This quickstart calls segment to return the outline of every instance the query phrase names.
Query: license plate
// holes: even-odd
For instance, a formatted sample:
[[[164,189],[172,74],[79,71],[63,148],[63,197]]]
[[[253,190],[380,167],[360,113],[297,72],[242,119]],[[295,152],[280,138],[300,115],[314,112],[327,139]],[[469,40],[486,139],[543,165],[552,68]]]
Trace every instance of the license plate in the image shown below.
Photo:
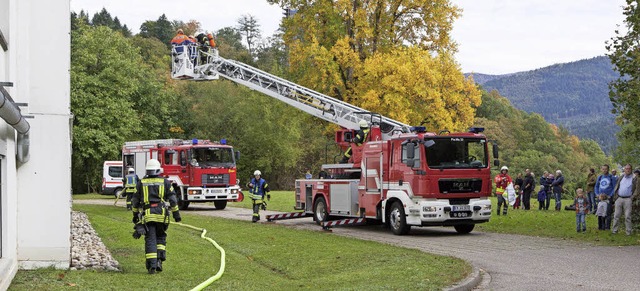
[[[461,212],[452,212],[450,213],[450,217],[455,218],[464,218],[469,217],[471,216],[471,212],[468,212],[465,211]]]
[[[452,207],[452,211],[469,211],[471,210],[470,205],[453,205]]]

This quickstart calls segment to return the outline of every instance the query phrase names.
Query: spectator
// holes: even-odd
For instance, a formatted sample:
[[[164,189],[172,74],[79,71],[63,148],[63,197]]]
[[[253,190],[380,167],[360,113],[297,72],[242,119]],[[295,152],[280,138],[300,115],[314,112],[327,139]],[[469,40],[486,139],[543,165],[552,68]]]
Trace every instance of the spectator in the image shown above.
[[[599,200],[597,208],[596,215],[598,218],[598,229],[601,230],[606,230],[606,218],[608,211],[609,205],[607,197],[607,195],[603,193],[599,195]]]
[[[508,206],[508,202],[506,189],[509,184],[512,183],[512,179],[508,174],[508,167],[503,165],[499,174],[495,176],[494,180],[496,185],[496,195],[498,200],[497,215],[500,215],[500,209],[503,204],[504,206],[503,211],[503,215],[507,215]]]
[[[545,186],[541,185],[540,189],[537,195],[537,199],[539,203],[539,210],[541,210],[545,209],[545,202],[547,197],[547,193],[545,189]]]
[[[524,185],[522,201],[524,210],[530,210],[530,205],[531,193],[533,192],[535,185],[535,181],[533,176],[530,170],[526,168],[525,172],[526,172],[524,180]]]
[[[520,207],[521,189],[523,189],[524,183],[524,181],[522,177],[522,173],[518,173],[514,183],[514,187],[516,190],[516,194],[517,196],[515,202],[513,206],[514,209],[519,209]]]
[[[617,170],[616,169],[612,169],[611,172],[612,178],[613,176],[612,184],[615,185],[616,185],[619,177],[617,174]]]
[[[312,179],[312,173],[311,175],[310,170],[307,170],[305,175],[305,179]]]
[[[586,187],[587,197],[589,201],[590,207],[590,212],[594,214],[596,213],[597,204],[596,195],[594,191],[594,187],[596,182],[597,177],[593,168],[590,168],[589,171],[586,181]]]
[[[632,167],[630,164],[626,164],[623,169],[623,175],[618,180],[614,189],[614,202],[615,200],[614,209],[614,215],[612,233],[617,234],[619,226],[619,221],[623,211],[624,211],[625,219],[626,235],[631,235],[632,229],[631,215],[632,201],[632,196],[637,197],[636,193],[637,189],[636,184],[637,179],[632,174]]]
[[[550,182],[549,184],[548,181],[549,173],[546,171],[544,171],[542,176],[540,178],[540,184],[544,189],[546,194],[545,197],[545,203],[542,204],[542,209],[548,209],[549,203],[548,198],[550,193],[549,191],[550,187],[549,189]]]
[[[611,204],[612,203],[613,195],[615,184],[613,184],[613,176],[609,172],[609,165],[606,164],[601,167],[601,175],[598,176],[594,189],[595,194],[599,196],[604,193]],[[609,205],[605,221],[605,229],[610,229],[611,223],[611,213],[610,209],[612,209],[611,205]]]
[[[576,197],[574,200],[574,205],[576,213],[576,228],[577,232],[586,232],[586,216],[589,211],[589,206],[588,199],[584,195],[583,189],[579,188],[576,191]]]
[[[561,202],[563,190],[564,181],[564,177],[562,174],[561,170],[556,170],[556,173],[555,178],[551,185],[552,186],[552,190],[555,200],[555,210],[560,212],[561,208]]]

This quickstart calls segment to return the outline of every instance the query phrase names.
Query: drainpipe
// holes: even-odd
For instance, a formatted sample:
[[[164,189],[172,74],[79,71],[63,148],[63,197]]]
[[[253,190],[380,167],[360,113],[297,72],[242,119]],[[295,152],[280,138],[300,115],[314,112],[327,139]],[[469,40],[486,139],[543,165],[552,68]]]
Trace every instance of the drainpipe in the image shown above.
[[[0,83],[0,116],[4,121],[15,129],[17,133],[17,150],[16,157],[19,162],[24,163],[28,162],[29,158],[29,134],[30,126],[13,100],[3,86],[11,86],[13,83]]]

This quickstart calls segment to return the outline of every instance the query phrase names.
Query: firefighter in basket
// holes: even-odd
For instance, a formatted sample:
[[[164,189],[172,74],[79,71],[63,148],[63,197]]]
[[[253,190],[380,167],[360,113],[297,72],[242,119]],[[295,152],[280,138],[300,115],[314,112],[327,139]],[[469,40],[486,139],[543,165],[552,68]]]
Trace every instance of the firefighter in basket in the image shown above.
[[[264,200],[265,193],[268,201],[271,195],[266,193],[270,192],[268,184],[266,180],[261,178],[261,173],[258,169],[254,172],[254,176],[247,185],[249,189],[250,194],[253,204],[253,213],[252,222],[257,222],[260,218],[259,212],[260,208],[266,211],[266,203]]]
[[[356,146],[360,146],[367,140],[370,130],[369,125],[365,120],[361,120],[359,123],[360,128],[361,129],[356,132],[356,136],[350,141],[356,144]],[[347,163],[351,157],[352,153],[352,147],[349,147],[345,152],[342,159],[339,163]]]
[[[126,175],[124,180],[125,182],[124,187],[125,185],[125,189],[124,191],[126,195],[126,206],[128,210],[132,210],[132,202],[131,202],[133,194],[136,192],[137,184],[139,180],[139,178],[135,173],[135,172],[134,168],[130,167],[127,170],[127,175]]]
[[[180,222],[181,218],[177,204],[177,199],[170,183],[167,179],[159,176],[163,172],[158,160],[152,159],[146,163],[146,176],[137,182],[137,189],[132,198],[134,231],[133,237],[137,239],[144,235],[145,237],[145,247],[146,267],[149,274],[163,271],[162,262],[166,260],[166,233],[169,223],[169,211],[171,211],[176,222]]]

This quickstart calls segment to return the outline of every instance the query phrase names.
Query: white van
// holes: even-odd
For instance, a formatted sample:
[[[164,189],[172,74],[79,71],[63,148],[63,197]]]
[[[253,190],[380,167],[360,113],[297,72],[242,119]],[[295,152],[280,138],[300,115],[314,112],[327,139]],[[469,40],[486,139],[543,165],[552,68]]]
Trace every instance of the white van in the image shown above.
[[[122,197],[123,191],[123,167],[122,161],[105,161],[103,165],[103,177],[102,182],[101,193],[105,195],[121,195]]]

